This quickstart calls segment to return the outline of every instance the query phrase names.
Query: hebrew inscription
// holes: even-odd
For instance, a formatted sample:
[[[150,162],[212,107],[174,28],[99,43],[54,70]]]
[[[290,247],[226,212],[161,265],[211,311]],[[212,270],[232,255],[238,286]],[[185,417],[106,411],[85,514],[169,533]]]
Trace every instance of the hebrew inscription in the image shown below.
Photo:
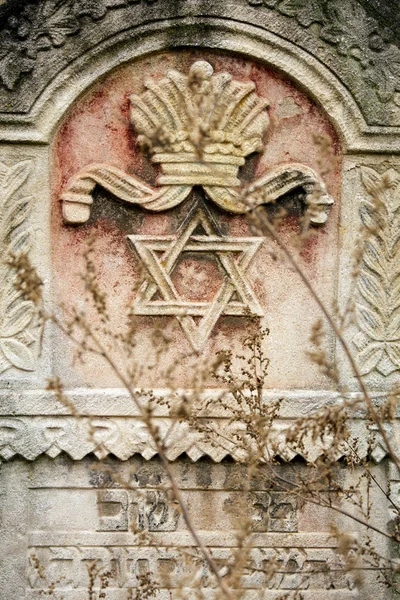
[[[141,497],[126,490],[109,490],[98,492],[97,501],[99,513],[99,520],[98,531],[137,531],[142,530],[153,531],[176,531],[180,514],[178,509],[171,504],[166,493],[161,491],[147,491]]]
[[[182,516],[166,490],[167,481],[159,460],[147,461],[135,459],[131,461],[92,466],[86,460],[84,469],[76,462],[72,470],[64,460],[56,459],[53,478],[38,463],[30,477],[30,503],[34,508],[39,505],[48,507],[46,511],[36,511],[27,536],[27,577],[26,598],[38,599],[52,592],[57,599],[80,600],[86,598],[91,584],[95,593],[119,600],[126,600],[138,593],[144,576],[148,575],[157,590],[157,598],[170,599],[188,575],[187,593],[195,582],[209,596],[214,585],[212,576],[204,562],[198,555],[190,533],[186,530]],[[196,527],[216,561],[226,565],[237,550],[236,526],[244,511],[253,521],[254,538],[249,558],[253,567],[243,574],[243,587],[249,594],[263,592],[263,598],[276,598],[277,591],[304,590],[319,590],[328,598],[352,598],[357,596],[352,575],[342,570],[335,541],[327,531],[301,531],[302,507],[297,506],[296,498],[274,486],[269,488],[270,474],[267,466],[261,477],[251,483],[251,492],[246,488],[245,467],[233,464],[195,463],[179,459],[172,467]],[[291,477],[289,468],[277,467],[279,473]],[[278,566],[272,577],[268,573],[272,563]],[[129,489],[121,489],[122,480],[129,485]]]
[[[166,492],[160,491],[147,491],[140,495],[135,492],[127,490],[106,490],[97,492],[97,503],[99,515],[97,531],[135,531],[146,530],[150,532],[165,531],[177,531],[180,514],[178,508],[171,503]],[[255,492],[244,495],[246,505],[250,508],[255,532],[297,532],[298,528],[297,500],[282,492]],[[240,505],[232,496],[226,495],[223,506],[227,512],[240,512]]]
[[[159,590],[157,598],[169,600],[172,590],[179,587],[182,576],[189,571],[194,581],[201,581],[201,588],[212,588],[212,577],[207,566],[202,564],[196,568],[189,568],[185,551],[162,546],[143,548],[128,545],[119,546],[117,540],[111,540],[110,546],[92,545],[85,547],[46,545],[43,538],[42,545],[32,546],[30,550],[30,564],[28,574],[29,586],[26,599],[36,599],[55,590],[66,600],[86,600],[89,585],[88,566],[95,565],[97,571],[106,574],[107,582],[103,587],[99,576],[94,586],[95,592],[111,593],[116,600],[126,600],[128,591],[138,589],[143,576],[150,573],[151,579]],[[359,592],[355,590],[351,577],[342,572],[327,572],[325,565],[337,561],[335,549],[329,547],[328,536],[321,536],[319,542],[312,540],[308,542],[318,545],[306,547],[275,546],[273,538],[265,539],[266,546],[254,549],[250,555],[254,572],[242,578],[242,589],[258,593],[263,589],[263,599],[276,598],[276,590],[286,591],[295,590],[318,590],[324,594],[324,598],[346,599],[359,597]],[[226,563],[233,555],[234,549],[210,546],[214,559]],[[44,565],[50,581],[52,576],[60,581],[54,586],[44,584],[34,566],[37,560]],[[268,567],[273,562],[278,565],[278,573],[271,579],[268,575]],[[293,543],[302,543],[301,539],[294,538]]]

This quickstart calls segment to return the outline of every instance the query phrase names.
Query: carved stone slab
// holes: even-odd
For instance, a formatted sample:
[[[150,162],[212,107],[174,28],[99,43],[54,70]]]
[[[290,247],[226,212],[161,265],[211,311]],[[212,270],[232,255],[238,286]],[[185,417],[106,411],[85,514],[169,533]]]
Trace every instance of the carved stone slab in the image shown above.
[[[282,264],[273,260],[274,246],[256,236],[245,218],[247,194],[252,193],[257,204],[280,203],[290,211],[282,232],[286,240],[299,229],[298,218],[312,201],[315,206],[311,219],[317,227],[300,260],[326,299],[333,293],[336,253],[328,250],[329,244],[335,246],[340,180],[340,164],[322,180],[317,174],[319,162],[316,135],[327,135],[333,142],[337,157],[341,148],[329,122],[305,95],[275,73],[251,61],[212,53],[202,53],[203,60],[196,60],[197,52],[185,51],[157,55],[118,69],[96,86],[74,106],[60,126],[54,143],[53,202],[54,297],[65,302],[76,299],[82,288],[77,274],[88,233],[94,234],[93,258],[100,274],[99,285],[106,292],[112,307],[112,327],[121,332],[130,312],[139,316],[136,357],[151,356],[151,330],[160,328],[171,342],[161,370],[144,370],[138,386],[163,385],[165,372],[174,365],[176,386],[191,387],[190,355],[199,350],[205,358],[229,347],[239,352],[245,339],[258,323],[270,328],[270,386],[307,387],[323,380],[311,363],[303,370],[302,331],[308,331],[314,318],[305,294]],[[69,351],[61,337],[56,352],[57,368],[70,385],[119,385],[107,369],[95,370],[90,358],[70,371],[64,359]],[[198,116],[206,133],[203,157],[197,157],[193,143]],[[149,154],[142,146],[154,138],[156,142]],[[132,293],[141,276],[145,279],[138,292]],[[162,143],[154,137],[158,130],[164,130]],[[295,297],[298,308],[295,318],[291,308]],[[202,93],[205,105],[196,105]],[[291,343],[282,344],[290,332]],[[327,218],[334,198],[336,202]]]
[[[199,576],[204,594],[212,594],[210,574],[202,563],[196,562],[193,543],[174,504],[170,502],[164,488],[167,483],[161,464],[157,459],[148,461],[136,458],[125,463],[111,459],[104,468],[89,459],[75,463],[66,458],[40,459],[29,469],[26,463],[17,461],[9,464],[3,473],[1,508],[8,513],[8,529],[1,541],[8,544],[15,535],[14,572],[4,571],[0,583],[2,593],[12,584],[18,598],[37,599],[52,590],[53,598],[86,599],[89,582],[88,566],[94,564],[99,573],[107,573],[106,581],[95,575],[94,593],[105,593],[112,599],[125,600],[130,589],[135,592],[144,573],[149,572],[160,588],[159,598],[169,598],[187,570],[191,575],[188,592]],[[324,563],[341,565],[336,543],[331,536],[322,509],[299,506],[293,497],[271,482],[271,478],[294,478],[291,466],[266,467],[246,491],[246,467],[234,463],[216,464],[201,462],[196,465],[185,459],[178,459],[173,466],[175,477],[182,490],[197,529],[217,560],[227,559],[236,548],[235,528],[245,506],[254,528],[252,559],[257,570],[243,580],[246,594],[254,594],[262,590],[264,598],[273,599],[298,587],[309,598],[325,597],[331,599],[358,598],[360,593],[351,574],[338,570],[330,573],[323,570]],[[263,572],[272,558],[282,567],[272,580]],[[361,534],[354,522],[346,524],[348,533],[356,537]],[[378,590],[370,577],[368,590]],[[337,517],[335,522],[345,528],[346,521]],[[303,472],[306,467],[298,465],[298,473]],[[126,489],[121,489],[122,480]]]
[[[170,502],[155,446],[119,379],[94,357],[78,361],[73,346],[54,328],[42,332],[31,306],[15,288],[8,252],[28,251],[44,285],[43,307],[88,310],[82,278],[88,239],[93,238],[91,254],[97,282],[108,298],[111,330],[119,339],[135,316],[137,339],[129,364],[137,366],[141,401],[155,401],[154,419],[161,433],[169,432],[166,453],[199,532],[219,561],[237,552],[236,519],[248,514],[254,529],[251,556],[256,571],[244,578],[245,599],[291,597],[297,587],[304,599],[391,598],[391,593],[368,571],[362,583],[344,570],[330,526],[337,525],[353,539],[366,540],[364,527],[314,505],[298,503],[276,481],[306,474],[305,462],[316,462],[330,450],[334,436],[307,437],[301,448],[291,446],[286,437],[298,417],[312,418],[319,410],[334,411],[344,400],[360,397],[354,375],[329,330],[326,341],[328,356],[341,372],[338,388],[306,355],[311,328],[320,314],[304,287],[280,257],[275,244],[255,230],[246,213],[256,205],[273,219],[282,207],[288,212],[279,227],[283,241],[297,254],[294,240],[305,214],[313,230],[297,259],[327,307],[356,308],[345,335],[379,411],[398,384],[400,368],[399,308],[400,54],[396,24],[382,21],[389,3],[363,0],[41,0],[31,2],[0,2],[0,489],[1,542],[0,597],[5,600],[86,600],[94,572],[94,597],[121,600],[139,597],[145,573],[158,580],[158,600],[177,598],[177,581],[199,582],[207,600],[214,597],[210,574],[200,561],[190,571],[186,557],[197,552],[176,505]],[[281,404],[264,452],[287,465],[263,465],[258,481],[248,481],[239,442],[244,422],[232,422],[234,404],[207,368],[219,351],[239,355],[259,326],[270,329],[261,346],[270,363],[261,405]],[[400,476],[389,462],[382,437],[360,407],[346,423],[359,460],[371,461],[375,486],[368,490],[365,476],[360,487],[377,528],[391,532],[397,525],[394,508],[399,504]],[[180,421],[172,427],[165,399],[173,381],[173,407],[202,379],[202,393],[195,395],[199,429]],[[340,482],[352,489],[363,467],[347,468],[355,452],[347,443],[334,451]],[[375,531],[368,531],[377,554],[399,560],[391,545]],[[65,386],[65,404],[46,389],[47,378],[60,376]],[[384,429],[394,445],[399,438],[398,413]],[[266,578],[265,570],[273,559],[281,567],[272,580]],[[353,259],[361,240],[366,250],[355,270]]]

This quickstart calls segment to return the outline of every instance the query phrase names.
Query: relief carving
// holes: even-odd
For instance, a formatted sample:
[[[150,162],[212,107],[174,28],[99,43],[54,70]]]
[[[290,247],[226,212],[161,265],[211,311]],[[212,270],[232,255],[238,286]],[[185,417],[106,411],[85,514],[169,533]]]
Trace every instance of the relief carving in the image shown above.
[[[176,531],[178,526],[179,514],[178,508],[172,505],[165,491],[147,491],[142,494],[133,493],[127,490],[98,491],[97,496],[99,519],[98,531],[137,531],[146,530],[150,532],[159,532]]]
[[[29,251],[31,240],[31,231],[28,220],[32,198],[19,193],[21,188],[27,180],[30,174],[32,166],[30,161],[22,161],[10,166],[0,162],[0,253],[1,257],[0,270],[0,279],[3,283],[0,292],[0,373],[13,367],[27,371],[33,371],[35,367],[35,355],[33,347],[36,339],[33,333],[34,315],[34,308],[32,303],[23,299],[21,292],[15,288],[15,271],[8,265],[7,260],[10,255],[23,253]]]
[[[278,24],[267,14],[256,20],[244,11],[236,19],[259,26],[289,40],[293,40],[293,25],[298,26],[294,42],[308,51],[311,39],[316,41],[313,50],[319,60],[335,72],[357,99],[369,124],[398,125],[400,94],[400,52],[394,33],[369,16],[361,4],[355,0],[309,0],[236,0],[239,10],[251,6],[255,8],[265,7],[278,13],[281,19]],[[176,3],[158,0],[42,0],[29,3],[19,11],[6,7],[7,15],[0,31],[0,86],[2,94],[2,113],[28,112],[47,83],[69,63],[68,55],[61,49],[70,39],[74,39],[75,58],[87,51],[87,39],[99,33],[99,22],[103,40],[113,36],[126,27],[135,27],[145,21],[147,9],[157,6],[163,19],[191,14],[191,3],[186,0]],[[230,19],[235,3],[214,2],[212,15]],[[52,54],[50,61],[54,69],[48,70],[48,79],[44,76],[46,56]],[[357,64],[362,86],[350,75]],[[302,34],[306,28],[308,39],[302,43]],[[207,20],[196,16],[203,25],[208,26]],[[152,20],[159,16],[153,11]]]
[[[70,545],[60,546],[51,542],[54,535],[48,534],[49,541],[30,547],[28,577],[29,584],[28,597],[35,598],[34,592],[46,594],[54,589],[67,593],[74,589],[74,600],[87,599],[88,575],[87,565],[95,564],[98,571],[108,574],[108,584],[99,590],[99,582],[94,589],[105,595],[105,590],[116,598],[126,598],[117,591],[140,587],[140,576],[147,572],[159,583],[160,598],[170,598],[170,590],[162,594],[166,587],[178,585],[185,569],[193,568],[193,581],[201,581],[203,590],[208,591],[212,585],[212,577],[207,565],[197,562],[197,569],[184,558],[183,548],[160,545],[153,547],[146,546],[118,545],[118,541],[101,546],[77,547],[70,535]],[[304,546],[303,540],[296,540],[293,534],[283,540],[282,536],[275,542],[271,537],[265,540],[265,546],[254,547],[250,553],[254,573],[242,576],[243,589],[253,593],[262,590],[263,598],[277,598],[276,590],[317,590],[324,591],[324,598],[348,598],[355,598],[359,593],[354,587],[353,577],[338,569],[329,572],[324,564],[338,564],[336,549],[324,534],[310,533],[309,538],[310,545]],[[212,549],[214,560],[226,562],[230,560],[234,549],[215,545]],[[268,574],[270,563],[278,565],[277,574],[271,578]],[[40,562],[42,578],[35,566],[35,562]],[[302,543],[302,547],[290,547],[292,543]],[[224,540],[227,533],[221,532]],[[164,576],[168,567],[168,578]]]
[[[149,149],[152,162],[160,166],[161,171],[155,188],[113,166],[102,164],[89,165],[72,178],[62,196],[64,221],[73,224],[84,223],[90,218],[94,187],[99,184],[123,202],[139,205],[150,211],[166,211],[188,200],[194,186],[201,187],[206,197],[223,210],[231,213],[244,214],[255,206],[273,202],[292,190],[303,187],[306,205],[310,205],[309,218],[314,225],[325,224],[333,200],[327,193],[323,182],[309,167],[296,163],[272,168],[248,187],[242,186],[238,173],[248,155],[263,151],[263,137],[270,123],[267,112],[268,100],[257,96],[254,83],[236,81],[226,72],[215,74],[211,63],[197,60],[191,67],[188,75],[171,69],[161,81],[146,80],[144,95],[131,95],[131,119],[139,135],[138,142]],[[175,236],[152,236],[128,235],[129,239],[147,273],[145,280],[135,299],[134,312],[139,315],[168,315],[176,317],[195,351],[201,351],[221,315],[250,316],[263,316],[263,312],[245,274],[255,253],[262,242],[261,238],[230,237],[223,235],[211,211],[194,195],[190,199],[189,214]],[[212,255],[224,277],[220,288],[211,302],[190,302],[180,297],[171,276],[183,252],[201,255]],[[204,234],[194,235],[198,225]]]
[[[257,491],[249,493],[246,497],[246,505],[252,520],[252,528],[254,532],[292,532],[294,533],[298,531],[298,507],[297,500],[285,492],[273,491]],[[224,502],[224,509],[229,513],[241,515],[242,503],[235,507],[235,500],[232,495]]]
[[[362,257],[357,285],[358,295],[356,306],[357,323],[361,331],[353,340],[359,352],[358,356],[362,374],[367,374],[376,371],[385,376],[389,375],[400,368],[400,336],[399,331],[400,317],[399,313],[400,303],[400,248],[399,244],[400,230],[400,174],[392,168],[381,175],[372,168],[364,167],[361,170],[361,180],[369,197],[361,202],[360,215],[365,231],[364,251]]]
[[[217,224],[208,210],[195,204],[176,236],[147,236],[133,235],[127,236],[146,267],[148,275],[137,295],[134,307],[135,314],[146,315],[175,315],[194,349],[201,350],[206,342],[214,326],[221,315],[262,316],[263,312],[245,276],[245,271],[263,240],[262,238],[229,237],[220,235]],[[181,299],[170,276],[182,252],[201,253],[210,253],[216,257],[224,275],[220,289],[211,302],[191,302]],[[207,235],[192,235],[198,225],[202,226]],[[163,300],[152,300],[158,291]],[[197,324],[193,317],[200,317],[201,321]],[[237,300],[231,300],[236,295]]]
[[[74,460],[80,460],[91,453],[101,460],[111,454],[124,461],[136,454],[141,454],[147,461],[157,454],[157,450],[147,428],[140,419],[130,418],[118,418],[36,417],[0,418],[0,457],[5,460],[9,460],[17,454],[29,460],[33,460],[44,453],[53,458],[64,452]],[[169,460],[173,460],[185,452],[194,462],[203,456],[207,456],[218,462],[228,456],[239,459],[244,457],[237,445],[237,435],[243,435],[242,423],[230,423],[228,419],[218,419],[218,428],[211,429],[203,434],[191,428],[184,422],[175,423],[173,436],[169,435],[169,443],[165,453]],[[279,458],[284,462],[292,460],[296,456],[300,456],[312,463],[330,451],[330,445],[321,438],[304,444],[302,448],[290,448],[285,436],[295,421],[287,421],[277,421],[266,445],[266,455]],[[337,454],[337,458],[351,454],[351,446],[357,444],[359,459],[371,456],[378,463],[388,454],[379,435],[371,436],[365,423],[355,419],[349,423],[349,444],[344,445]],[[156,423],[162,437],[170,431],[172,421],[167,418],[157,418]],[[392,439],[399,433],[395,427],[390,433]],[[274,518],[278,521],[282,516],[280,509]],[[287,506],[289,523],[290,506]]]
[[[81,29],[81,18],[88,16],[95,20],[103,19],[111,8],[123,7],[137,2],[139,0],[45,0],[44,2],[26,5],[18,16],[12,16],[8,19],[7,26],[0,34],[0,82],[9,90],[13,90],[23,74],[33,71],[38,53],[61,47],[65,44],[67,37],[78,34]]]
[[[86,222],[90,216],[90,208],[93,202],[92,193],[97,183],[123,202],[139,205],[150,211],[163,211],[174,207],[186,200],[194,186],[201,186],[209,199],[228,212],[242,214],[254,206],[273,202],[293,189],[304,188],[306,204],[312,203],[315,209],[310,216],[311,222],[318,225],[325,224],[333,199],[327,194],[324,184],[311,168],[297,163],[277,167],[268,172],[245,189],[238,178],[238,169],[245,164],[245,157],[263,149],[263,138],[269,123],[267,112],[268,100],[257,96],[254,82],[245,83],[236,81],[227,73],[214,74],[212,66],[207,61],[198,61],[192,65],[188,76],[172,69],[161,82],[145,81],[146,92],[141,96],[131,95],[131,120],[139,134],[139,142],[150,147],[153,163],[160,165],[161,174],[158,178],[158,187],[154,189],[138,179],[114,167],[104,164],[90,165],[74,176],[62,196],[64,221],[75,224]],[[251,202],[246,200],[251,193]]]
[[[394,34],[387,28],[380,28],[375,20],[369,17],[363,7],[355,0],[247,0],[251,6],[263,6],[274,9],[283,15],[295,19],[303,27],[308,28],[312,25],[318,25],[317,34],[318,38],[329,45],[334,47],[339,57],[345,58],[349,61],[357,61],[363,81],[375,91],[377,99],[383,103],[392,102],[398,106],[400,98],[400,49],[394,45]]]

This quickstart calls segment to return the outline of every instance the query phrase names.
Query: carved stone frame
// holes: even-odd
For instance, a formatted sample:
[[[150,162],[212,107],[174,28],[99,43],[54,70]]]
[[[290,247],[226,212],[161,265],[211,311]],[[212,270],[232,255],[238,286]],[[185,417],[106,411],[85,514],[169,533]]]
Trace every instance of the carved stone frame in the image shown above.
[[[326,64],[291,41],[293,29],[303,31],[299,26],[268,9],[248,6],[245,2],[237,3],[216,2],[205,10],[202,2],[185,2],[174,4],[174,9],[166,2],[159,2],[156,9],[166,17],[157,21],[153,8],[146,9],[152,17],[147,20],[143,4],[135,26],[125,26],[123,13],[115,18],[117,32],[106,36],[62,68],[40,93],[27,114],[0,114],[0,158],[9,167],[23,161],[32,161],[31,175],[24,183],[24,195],[33,196],[30,231],[33,238],[32,257],[46,286],[45,303],[50,302],[51,280],[49,217],[50,199],[48,182],[50,169],[49,146],[58,123],[71,103],[93,83],[116,66],[145,55],[172,47],[203,47],[232,51],[264,62],[287,74],[323,106],[338,131],[344,148],[342,220],[338,282],[338,296],[341,304],[351,292],[348,285],[351,262],[350,256],[355,243],[355,228],[345,228],[347,220],[359,220],[358,199],[367,194],[360,173],[360,165],[364,165],[380,174],[389,168],[399,169],[400,127],[368,125],[354,98],[327,60]],[[92,416],[79,419],[68,414],[68,410],[44,390],[46,378],[51,375],[52,338],[50,333],[45,336],[43,348],[34,371],[11,369],[1,381],[0,455],[7,460],[17,453],[31,460],[43,453],[54,456],[64,451],[77,461],[91,451],[101,457],[110,452],[124,460],[137,451],[149,459],[155,451],[134,411],[127,408],[125,392],[118,390],[77,390],[70,394],[80,414]],[[265,392],[265,401],[285,395],[277,434],[294,418],[311,413],[316,408],[339,401],[334,392],[303,391]],[[234,446],[218,448],[181,431],[171,443],[168,454],[171,459],[186,451],[194,461],[205,454],[218,461],[228,454],[236,455]],[[396,370],[388,378],[378,371],[371,374],[371,383],[377,391],[377,404],[382,401],[397,375]],[[356,394],[355,381],[338,347],[336,360],[341,364],[349,394]],[[228,425],[228,415],[217,408],[206,417],[220,432]],[[365,431],[362,414],[357,414],[351,425],[354,436],[362,438]],[[372,455],[379,461],[385,454],[377,437]],[[307,453],[307,458],[313,460],[324,450],[313,446]],[[283,445],[278,453],[288,461],[295,454]],[[88,427],[98,428],[98,435],[88,441]],[[160,427],[168,427],[165,414],[159,413]],[[120,9],[134,13],[138,8],[133,6]],[[368,450],[366,442],[360,451],[364,456]],[[350,336],[357,334],[356,326]]]

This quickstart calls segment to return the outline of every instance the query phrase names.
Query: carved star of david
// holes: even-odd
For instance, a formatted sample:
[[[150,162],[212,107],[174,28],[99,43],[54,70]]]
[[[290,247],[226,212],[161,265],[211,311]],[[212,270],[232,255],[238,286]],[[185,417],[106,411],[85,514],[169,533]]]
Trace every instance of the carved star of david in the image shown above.
[[[245,273],[253,257],[262,243],[264,238],[252,237],[231,237],[221,235],[218,226],[209,210],[204,206],[195,204],[176,235],[166,236],[132,235],[127,236],[146,269],[147,276],[139,291],[134,303],[134,313],[140,315],[162,316],[169,315],[176,317],[193,348],[198,351],[203,348],[221,315],[246,316],[263,316],[263,312],[255,295],[246,278]],[[212,254],[217,260],[224,274],[223,284],[211,302],[189,302],[181,298],[171,278],[180,256],[185,252]],[[194,235],[195,229],[201,226],[206,235]],[[198,324],[194,317],[200,318]]]

